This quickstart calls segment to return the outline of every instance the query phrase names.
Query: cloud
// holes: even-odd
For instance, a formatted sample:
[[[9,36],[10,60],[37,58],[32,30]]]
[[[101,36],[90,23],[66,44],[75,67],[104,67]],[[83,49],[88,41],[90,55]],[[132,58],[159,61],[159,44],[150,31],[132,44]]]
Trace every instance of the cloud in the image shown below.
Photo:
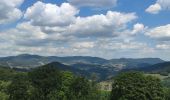
[[[122,56],[130,56],[133,54],[135,57],[140,55],[140,53],[145,52],[151,51],[154,49],[149,48],[147,44],[133,39],[132,37],[144,31],[146,28],[143,24],[135,22],[138,17],[134,12],[130,13],[126,13],[115,11],[108,11],[104,14],[96,14],[83,17],[79,15],[79,10],[75,7],[68,3],[64,3],[59,6],[54,4],[49,3],[45,3],[38,1],[26,10],[23,22],[18,23],[15,28],[12,28],[4,31],[4,30],[0,32],[0,55],[13,55],[25,53],[45,55],[71,56],[76,56],[80,55],[85,56],[96,56],[108,58],[112,58],[115,56],[119,57]],[[129,28],[128,24],[132,24],[134,26],[131,28]],[[105,0],[100,2],[106,2]]]
[[[101,40],[97,41],[97,47],[101,48],[99,49],[112,50],[126,50],[124,51],[128,50],[126,51],[133,50],[140,50],[142,48],[147,48],[147,44],[145,43],[138,42],[134,41],[125,42],[121,40],[122,41],[112,41],[109,39],[104,39],[106,40]]]
[[[157,0],[157,3],[161,5],[160,6],[164,9],[170,9],[170,1],[168,0]]]
[[[152,14],[158,14],[159,12],[160,10],[161,12],[161,8],[162,9],[160,5],[156,3],[156,4],[149,6],[145,11]]]
[[[79,12],[76,8],[68,3],[64,3],[60,5],[62,6],[58,6],[54,4],[47,4],[40,2],[36,2],[33,6],[28,8],[24,16],[32,25],[40,27],[42,31],[48,34],[57,34],[61,36],[70,37],[70,36],[82,38],[93,37],[114,37],[124,33],[121,32],[124,30],[126,30],[126,25],[131,22],[137,19],[137,15],[134,13],[125,13],[113,11],[109,11],[105,14],[98,14],[85,17],[78,16]]]
[[[13,22],[21,18],[22,14],[21,10],[18,8],[23,2],[25,0],[0,0],[0,24],[4,24],[8,23]]]
[[[152,38],[153,38],[163,41],[169,41],[170,39],[170,24],[168,24],[166,25],[157,27],[146,30],[148,31],[144,34],[146,35]]]
[[[121,31],[126,29],[127,22],[128,23],[133,21],[138,18],[137,17],[135,13],[123,13],[111,11],[109,11],[105,14],[107,15],[99,14],[101,15],[96,15],[85,17],[77,17],[77,18],[74,24],[71,24],[68,29],[68,32],[65,33],[69,33],[69,31],[71,35],[74,35],[78,37],[110,37],[110,36],[113,37],[120,35],[120,33]]]
[[[156,47],[158,49],[162,49],[167,50],[168,49],[169,50],[170,49],[170,45],[168,44],[157,44]]]
[[[130,52],[134,52],[138,53],[137,51],[141,50],[141,48],[147,48],[147,45],[144,43],[142,43],[134,41],[124,42],[124,40],[117,40],[112,37],[104,38],[92,39],[94,38],[83,38],[69,37],[65,37],[61,34],[59,33],[55,33],[47,34],[43,32],[42,31],[40,26],[34,26],[30,24],[32,23],[26,22],[17,25],[16,28],[10,29],[6,31],[0,33],[0,46],[1,50],[0,51],[0,55],[5,55],[3,56],[9,55],[13,55],[25,53],[35,54],[46,55],[70,56],[80,56],[78,55],[87,56],[91,56],[108,57],[112,58],[115,54],[115,52],[121,54],[121,53]]]
[[[73,48],[77,49],[88,48],[86,49],[90,48],[93,48],[95,44],[93,43],[95,42],[76,42],[78,43],[73,43],[72,46]]]
[[[133,30],[130,30],[129,31],[125,33],[127,29],[127,24],[131,23],[137,19],[138,18],[136,14],[132,12],[133,13],[125,13],[113,11],[109,11],[105,14],[98,14],[85,17],[77,16],[78,13],[75,13],[71,15],[75,18],[74,19],[71,23],[63,25],[59,24],[58,23],[54,21],[56,23],[48,23],[51,21],[48,21],[54,17],[50,15],[56,15],[56,13],[52,14],[46,14],[51,16],[48,16],[47,20],[44,20],[41,22],[46,24],[37,24],[36,20],[37,21],[44,19],[47,16],[42,16],[40,12],[44,12],[46,11],[46,7],[40,11],[38,9],[38,14],[34,13],[35,6],[38,3],[41,5],[45,5],[47,6],[48,5],[41,2],[40,2],[35,3],[32,7],[28,8],[26,13],[24,17],[28,19],[28,26],[30,27],[34,27],[38,29],[37,31],[31,33],[41,33],[40,37],[42,34],[42,38],[37,38],[29,40],[27,39],[23,39],[19,41],[14,41],[16,42],[18,46],[24,48],[24,47],[28,48],[30,47],[36,49],[33,47],[38,47],[38,50],[35,50],[35,52],[47,54],[47,53],[53,55],[57,54],[70,55],[92,55],[90,56],[102,55],[102,51],[105,52],[110,52],[110,48],[113,50],[133,49],[138,48],[138,44],[128,44],[123,43],[121,44],[117,43],[113,43],[112,47],[105,48],[104,49],[104,45],[107,45],[111,42],[107,40],[106,44],[102,45],[100,43],[98,39],[112,39],[120,36],[121,35],[131,35],[132,31],[136,34],[137,32],[141,31],[144,26],[142,25],[144,24],[139,24],[139,23],[135,25]],[[30,17],[29,20],[27,15],[33,16],[37,16],[39,18]],[[64,20],[59,18],[55,20],[57,20],[57,21]],[[48,48],[49,51],[45,52],[45,48]],[[56,5],[52,4],[50,4],[50,6],[55,6],[56,8]],[[18,28],[17,29],[18,31],[22,31]],[[39,8],[44,8],[42,7],[36,6]],[[117,47],[113,49],[114,45]],[[66,11],[62,13],[67,13],[67,11]],[[34,31],[34,28],[30,30]],[[101,50],[97,52],[96,51],[96,50]],[[63,4],[61,4],[60,9]],[[24,49],[23,51],[28,51]],[[79,11],[75,10],[75,12]],[[28,10],[31,9],[30,11]],[[32,13],[27,13],[30,12]],[[31,32],[26,32],[29,33]]]
[[[157,0],[155,4],[150,5],[145,11],[152,14],[157,14],[162,10],[169,10],[170,8],[170,0]]]
[[[108,58],[121,57],[132,57],[133,54],[133,57],[145,57],[151,54],[154,50],[154,49],[148,47],[147,43],[143,43],[139,41],[132,40],[128,41],[124,41],[125,38],[118,40],[113,37],[103,38],[94,39],[92,38],[79,38],[73,37],[73,38],[61,36],[63,35],[58,33],[52,34],[47,34],[41,31],[40,27],[38,26],[33,26],[29,23],[21,23],[23,24],[18,24],[16,28],[15,29],[11,29],[0,33],[0,55],[3,56],[14,55],[26,53],[43,55],[48,56],[55,56],[53,55],[62,56],[95,56]]]
[[[9,44],[21,45],[22,44],[26,46],[29,44],[34,44],[35,46],[36,42],[34,41],[40,41],[47,38],[47,34],[42,32],[41,31],[39,27],[32,26],[30,23],[26,22],[19,24],[15,27],[17,28],[9,29],[0,33],[0,37],[1,37],[0,39],[6,42],[7,40]]]
[[[146,27],[142,24],[140,23],[138,23],[134,25],[133,28],[132,34],[140,33],[140,32],[144,31]]]
[[[30,22],[34,25],[41,26],[65,26],[69,25],[74,22],[76,18],[75,19],[75,15],[80,11],[78,10],[74,7],[68,3],[62,3],[61,6],[58,6],[54,4],[49,3],[45,4],[47,3],[43,3],[39,1],[37,2],[32,6],[27,9],[25,15],[23,16],[27,19],[32,21]]]
[[[109,7],[113,7],[117,4],[117,0],[66,0],[73,5],[80,7],[93,7],[98,8],[103,7],[108,8]]]

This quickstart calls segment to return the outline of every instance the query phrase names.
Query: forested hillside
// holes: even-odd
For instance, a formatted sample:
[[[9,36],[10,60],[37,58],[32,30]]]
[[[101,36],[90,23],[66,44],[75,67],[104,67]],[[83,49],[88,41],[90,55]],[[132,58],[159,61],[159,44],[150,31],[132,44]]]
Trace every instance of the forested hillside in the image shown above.
[[[77,73],[78,70],[74,70],[67,68],[70,66],[66,66],[56,62],[57,63],[53,63],[42,66],[31,70],[27,72],[23,72],[3,67],[0,68],[0,100],[158,100],[168,100],[170,99],[168,94],[170,93],[169,88],[168,86],[161,82],[162,81],[158,78],[153,76],[147,76],[143,73],[139,72],[131,72],[121,73],[111,79],[113,80],[109,82],[113,83],[112,84],[111,91],[107,91],[101,90],[100,86],[101,85],[97,83],[95,75],[90,79],[86,78],[81,75],[83,73]]]

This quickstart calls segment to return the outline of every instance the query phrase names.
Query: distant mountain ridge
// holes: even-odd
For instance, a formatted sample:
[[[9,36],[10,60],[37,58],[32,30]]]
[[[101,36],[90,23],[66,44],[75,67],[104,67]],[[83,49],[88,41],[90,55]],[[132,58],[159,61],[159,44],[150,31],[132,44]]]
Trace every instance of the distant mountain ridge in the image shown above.
[[[170,62],[162,62],[164,63],[160,63],[156,64],[146,67],[141,68],[133,69],[134,70],[142,71],[152,73],[168,73],[166,74],[170,73]]]
[[[125,65],[125,68],[123,69],[129,69],[134,68],[145,67],[153,65],[159,63],[166,62],[159,58],[135,58],[137,59],[133,58],[121,58],[119,59],[111,59],[110,62],[114,64],[116,64],[114,63],[120,64],[120,63]]]
[[[110,70],[117,70],[135,68],[149,66],[159,63],[161,63],[166,62],[158,58],[142,58],[136,59],[128,58],[112,59],[108,60],[103,58],[87,56],[68,56],[64,57],[52,56],[45,56],[33,55],[27,54],[24,54],[16,56],[2,57],[0,59],[0,65],[9,67],[14,68],[25,68],[29,69],[30,68],[34,68],[40,66],[45,65],[49,63],[55,62],[59,62],[63,64],[71,66],[75,65],[80,64],[83,66],[89,67],[96,67],[96,65],[101,68],[110,68]]]

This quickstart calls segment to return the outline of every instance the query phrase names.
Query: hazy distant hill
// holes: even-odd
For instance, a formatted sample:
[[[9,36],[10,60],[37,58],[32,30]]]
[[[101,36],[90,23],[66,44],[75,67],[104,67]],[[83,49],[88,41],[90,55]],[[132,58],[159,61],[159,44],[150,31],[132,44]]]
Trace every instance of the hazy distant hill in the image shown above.
[[[127,67],[143,67],[143,65],[148,64],[152,65],[155,64],[159,63],[164,62],[164,61],[158,58],[149,58],[133,59],[129,58],[113,59],[109,60],[97,57],[83,56],[72,56],[64,57],[50,56],[44,57],[46,56],[32,55],[27,54],[24,54],[16,56],[2,57],[0,59],[0,63],[1,65],[5,65],[13,67],[36,67],[38,66],[47,64],[51,62],[56,62],[54,61],[60,62],[65,64],[70,65],[78,63],[93,64],[104,65],[116,67],[122,66]]]
[[[160,63],[146,67],[136,69],[138,70],[146,72],[159,73],[170,73],[170,62],[162,62],[164,63]]]
[[[87,68],[97,66],[101,68],[109,68],[109,70],[113,70],[118,71],[124,69],[136,68],[148,66],[159,63],[164,62],[164,61],[158,58],[149,58],[133,59],[129,58],[113,59],[109,60],[97,57],[83,56],[71,56],[65,57],[49,56],[45,57],[47,56],[31,55],[27,54],[23,54],[21,55],[16,56],[2,57],[0,59],[0,65],[5,66],[7,66],[13,68],[25,68],[27,69],[36,67],[40,66],[53,62],[58,62],[62,63],[66,65],[76,66],[81,64],[82,68]]]
[[[45,60],[48,60],[44,57],[36,55],[32,55],[24,54],[22,55],[14,56],[4,57],[0,58],[0,65],[2,65],[12,67],[25,67],[23,68],[32,67],[36,67],[41,65],[45,65],[44,64],[49,62]]]
[[[44,57],[46,56],[33,55],[25,54],[21,54],[23,55],[5,57],[1,57],[0,60],[0,65],[2,66],[6,66],[18,71],[28,71],[32,69],[40,66],[49,65],[55,66],[60,69],[63,70],[70,71],[76,74],[83,75],[89,78],[92,74],[95,74],[101,80],[109,78],[113,76],[118,73],[122,70],[132,69],[149,70],[150,66],[152,69],[152,65],[159,63],[163,63],[164,61],[158,58],[147,58],[135,59],[127,58],[113,59],[109,60],[97,57],[83,56],[72,56],[64,57],[50,56]]]
[[[119,59],[112,59],[110,60],[110,64],[117,64],[115,63],[124,65],[123,68],[124,69],[136,68],[148,66],[155,64],[165,62],[159,58],[140,58],[136,59],[128,58],[123,58]]]
[[[13,67],[35,67],[47,64],[52,62],[56,62],[55,61],[63,63],[68,65],[78,63],[82,62],[80,63],[95,64],[100,64],[107,63],[108,60],[107,60],[100,58],[97,57],[79,56],[62,57],[51,56],[47,56],[47,57],[35,55],[23,54],[24,55],[13,56],[5,57],[1,57],[0,60],[0,65],[3,65]]]

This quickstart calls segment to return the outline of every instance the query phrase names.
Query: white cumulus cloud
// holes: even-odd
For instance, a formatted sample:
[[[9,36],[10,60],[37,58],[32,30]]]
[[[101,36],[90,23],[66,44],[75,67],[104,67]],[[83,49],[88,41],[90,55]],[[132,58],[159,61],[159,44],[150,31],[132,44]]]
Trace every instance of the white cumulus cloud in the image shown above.
[[[143,24],[139,23],[138,23],[134,25],[133,28],[132,34],[134,34],[144,31],[145,27]]]
[[[137,17],[135,13],[123,13],[111,11],[109,11],[105,14],[107,15],[99,14],[101,15],[96,15],[85,17],[77,17],[75,24],[71,24],[68,29],[69,33],[75,35],[79,37],[87,37],[91,36],[98,37],[107,37],[120,35],[119,32],[126,29],[127,22],[128,23],[133,21],[138,18]]]
[[[25,0],[0,0],[0,24],[4,24],[8,23],[13,22],[21,18],[22,14],[21,10],[18,8],[23,2]]]
[[[160,5],[161,4],[156,3],[156,4],[149,6],[145,11],[152,14],[158,14],[161,9],[162,9]]]
[[[27,9],[25,16],[28,20],[29,21],[35,26],[40,26],[42,31],[49,34],[61,34],[65,36],[66,37],[71,36],[84,38],[89,37],[114,37],[124,33],[122,32],[127,29],[126,28],[127,24],[133,21],[139,17],[134,13],[125,13],[113,11],[107,11],[107,13],[105,14],[98,14],[84,17],[78,16],[77,17],[79,11],[74,7],[67,3],[63,3],[60,7],[55,5],[56,4],[46,4],[41,2],[37,2],[31,7]],[[138,31],[137,29],[136,32]]]
[[[75,19],[75,15],[80,11],[73,6],[68,3],[62,3],[61,6],[58,6],[54,4],[48,3],[47,4],[39,1],[37,2],[32,6],[27,9],[25,14],[24,16],[26,19],[31,20],[32,24],[40,26],[65,26],[69,25],[74,22],[76,18]]]
[[[153,38],[165,41],[168,40],[170,40],[170,24],[168,24],[166,25],[157,27],[149,29],[148,30],[145,34],[146,35],[151,37],[152,38]]]
[[[74,55],[85,55],[105,57],[110,57],[124,55],[129,55],[133,54],[138,56],[141,49],[142,50],[147,51],[151,50],[146,43],[134,40],[133,36],[135,37],[136,34],[142,32],[146,27],[140,23],[136,23],[136,19],[139,17],[133,12],[129,13],[125,13],[116,11],[108,11],[105,13],[86,16],[80,16],[79,11],[76,7],[68,3],[63,3],[60,5],[49,3],[44,3],[39,1],[27,8],[25,12],[23,22],[18,23],[15,27],[0,32],[0,55],[12,55],[24,53],[47,55],[69,56]],[[94,0],[95,4],[99,2],[111,2],[115,4],[117,0],[106,0],[100,1]],[[17,3],[13,6],[14,3],[8,4],[12,7],[18,8],[21,3]],[[100,7],[105,6],[110,3],[103,3],[99,5],[94,7]],[[128,26],[130,24],[134,25],[130,30]],[[91,2],[86,0],[80,2]],[[130,51],[131,53],[126,54]],[[82,6],[87,6],[86,4]],[[136,24],[132,23],[135,22]]]
[[[150,5],[145,11],[152,14],[157,14],[162,10],[169,10],[170,8],[170,0],[157,0],[155,4]]]

